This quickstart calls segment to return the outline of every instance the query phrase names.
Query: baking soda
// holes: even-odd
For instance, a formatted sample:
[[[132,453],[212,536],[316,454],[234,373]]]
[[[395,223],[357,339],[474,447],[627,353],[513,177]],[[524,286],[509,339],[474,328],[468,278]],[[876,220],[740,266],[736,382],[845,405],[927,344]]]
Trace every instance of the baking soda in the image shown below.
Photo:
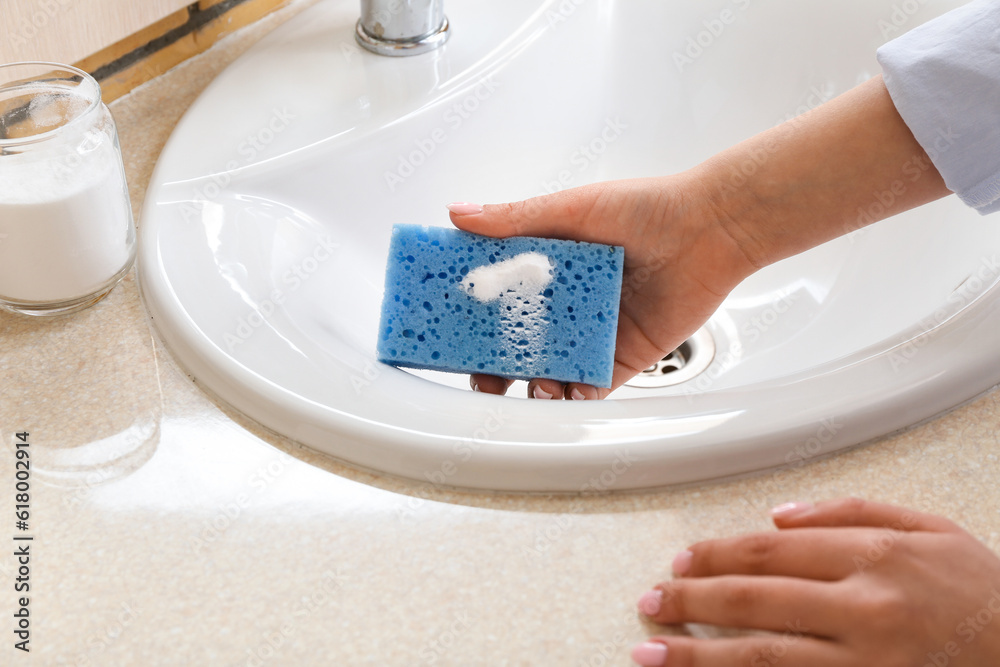
[[[470,271],[463,282],[467,292],[481,302],[500,301],[500,332],[502,341],[519,341],[518,345],[500,344],[511,357],[520,354],[538,355],[544,346],[548,328],[548,322],[543,291],[553,279],[553,264],[547,255],[536,252],[525,252],[499,262],[483,265]]]
[[[538,295],[551,282],[553,275],[553,265],[549,258],[538,252],[527,252],[497,263],[483,265],[470,271],[463,282],[469,294],[478,300],[485,302],[504,297],[526,298]]]
[[[57,159],[42,159],[29,155],[0,155],[0,298],[21,302],[51,302],[75,299],[96,292],[130,261],[132,224],[126,187],[113,141],[102,133],[93,132],[75,151]]]

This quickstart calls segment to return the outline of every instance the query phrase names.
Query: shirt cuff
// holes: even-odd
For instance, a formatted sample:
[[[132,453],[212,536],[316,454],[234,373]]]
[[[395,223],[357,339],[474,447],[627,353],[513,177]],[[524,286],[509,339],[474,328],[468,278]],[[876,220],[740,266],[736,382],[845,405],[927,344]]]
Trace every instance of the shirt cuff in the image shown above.
[[[994,0],[977,0],[927,23],[884,45],[877,53],[886,87],[899,113],[944,179],[946,185],[968,205],[985,214],[1000,210],[1000,4]]]

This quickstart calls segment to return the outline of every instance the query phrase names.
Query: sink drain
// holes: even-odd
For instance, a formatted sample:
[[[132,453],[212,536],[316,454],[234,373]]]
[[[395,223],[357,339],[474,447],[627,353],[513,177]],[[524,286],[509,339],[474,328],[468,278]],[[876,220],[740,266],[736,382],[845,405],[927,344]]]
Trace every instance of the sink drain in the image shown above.
[[[688,381],[703,372],[711,365],[716,353],[715,340],[706,329],[699,329],[694,335],[652,367],[643,371],[625,384],[625,386],[641,388],[660,388],[672,386]]]

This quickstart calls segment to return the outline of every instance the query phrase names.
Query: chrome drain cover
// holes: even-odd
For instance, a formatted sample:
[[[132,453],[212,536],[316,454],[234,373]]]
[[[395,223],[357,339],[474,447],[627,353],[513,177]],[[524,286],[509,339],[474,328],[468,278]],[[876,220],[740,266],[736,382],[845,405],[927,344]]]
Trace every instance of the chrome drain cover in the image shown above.
[[[715,358],[716,346],[713,336],[703,328],[656,364],[625,383],[625,386],[640,388],[661,388],[677,385],[692,379],[706,370]]]

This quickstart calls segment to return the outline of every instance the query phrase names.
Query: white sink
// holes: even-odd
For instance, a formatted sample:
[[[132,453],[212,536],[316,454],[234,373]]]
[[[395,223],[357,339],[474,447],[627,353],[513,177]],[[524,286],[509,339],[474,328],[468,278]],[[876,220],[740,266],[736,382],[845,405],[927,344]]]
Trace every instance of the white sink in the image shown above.
[[[223,73],[190,109],[162,154],[142,212],[140,270],[144,300],[166,345],[202,387],[270,429],[351,463],[434,483],[505,490],[565,491],[633,488],[698,481],[788,465],[871,440],[939,414],[1000,383],[999,223],[971,212],[952,197],[762,270],[737,289],[706,326],[718,349],[714,361],[704,373],[671,388],[622,388],[604,402],[552,403],[474,394],[465,377],[402,371],[375,362],[376,334],[390,227],[398,222],[448,226],[444,203],[513,201],[555,188],[601,180],[676,172],[880,72],[873,55],[893,21],[909,28],[963,2],[925,2],[914,17],[898,14],[894,0],[750,2],[688,2],[588,0],[478,2],[446,0],[454,36],[441,51],[410,58],[385,58],[360,51],[352,41],[357,2],[328,0],[309,9],[265,38]]]

